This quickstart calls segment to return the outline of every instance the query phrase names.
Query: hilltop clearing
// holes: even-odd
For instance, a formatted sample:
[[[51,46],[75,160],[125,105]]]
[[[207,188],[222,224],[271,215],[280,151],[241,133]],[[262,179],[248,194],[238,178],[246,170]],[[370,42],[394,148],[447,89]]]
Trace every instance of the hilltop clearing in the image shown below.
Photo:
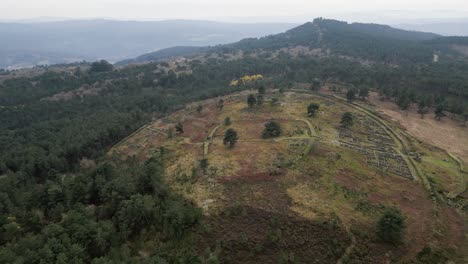
[[[125,159],[132,157],[142,161],[164,152],[166,168],[165,179],[172,190],[202,208],[204,216],[202,222],[208,229],[196,232],[198,250],[203,251],[206,247],[217,248],[217,257],[224,263],[275,263],[279,259],[304,263],[334,263],[339,260],[354,263],[381,263],[417,260],[424,248],[431,248],[433,253],[454,256],[463,251],[466,217],[457,210],[466,205],[466,200],[456,197],[464,180],[457,163],[443,151],[418,142],[389,122],[358,104],[351,104],[338,97],[302,90],[294,90],[284,93],[273,90],[263,95],[264,104],[248,107],[247,98],[256,92],[248,91],[188,105],[185,109],[151,123],[114,147],[109,154]],[[389,208],[396,208],[404,215],[407,225],[402,244],[393,245],[382,242],[376,237],[376,221]],[[282,128],[279,136],[267,139],[262,138],[263,127],[272,120]],[[223,137],[229,128],[237,131],[238,140],[232,149],[223,144]],[[344,112],[353,113],[353,125],[348,128],[339,124]],[[319,104],[319,111],[312,117],[307,114],[307,106],[311,103]],[[175,127],[179,122],[184,131],[177,133]],[[231,125],[224,124],[226,117],[230,117]]]

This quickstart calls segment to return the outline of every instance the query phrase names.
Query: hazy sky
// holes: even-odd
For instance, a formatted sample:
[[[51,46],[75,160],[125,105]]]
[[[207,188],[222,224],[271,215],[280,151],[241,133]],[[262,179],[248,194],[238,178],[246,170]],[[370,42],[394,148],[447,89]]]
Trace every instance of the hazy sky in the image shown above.
[[[0,20],[13,19],[24,19],[42,17],[87,18],[109,18],[147,20],[170,19],[202,19],[225,20],[230,17],[282,17],[284,22],[289,17],[293,20],[299,17],[345,13],[368,13],[373,11],[398,10],[400,15],[405,18],[431,16],[459,17],[468,14],[468,0],[340,0],[234,0],[0,0]]]

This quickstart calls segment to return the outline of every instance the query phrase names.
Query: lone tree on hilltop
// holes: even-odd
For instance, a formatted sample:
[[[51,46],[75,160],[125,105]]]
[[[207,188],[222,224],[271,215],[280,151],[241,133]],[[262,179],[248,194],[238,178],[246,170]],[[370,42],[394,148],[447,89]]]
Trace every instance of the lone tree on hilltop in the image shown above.
[[[253,108],[256,105],[257,101],[254,95],[252,94],[250,94],[247,99],[247,103],[249,108]]]
[[[348,101],[353,101],[355,99],[356,93],[354,89],[352,88],[348,90],[346,96]]]
[[[438,104],[436,107],[435,111],[434,111],[436,119],[439,121],[440,121],[442,117],[445,117],[444,108],[445,108],[443,104]]]
[[[231,117],[226,117],[224,120],[224,125],[226,126],[230,126],[232,123],[231,119],[229,118]]]
[[[205,175],[206,173],[206,169],[208,168],[209,162],[208,164],[208,159],[204,158],[205,159],[200,160],[200,167],[202,170]]]
[[[234,129],[230,128],[226,130],[225,135],[223,140],[223,144],[225,145],[229,145],[229,148],[233,148],[236,143],[238,139],[238,137],[237,133]]]
[[[266,139],[280,136],[282,132],[280,125],[276,122],[275,121],[271,121],[267,123],[266,122],[265,127],[262,133],[262,138]]]
[[[361,88],[360,87],[359,94],[359,98],[360,96],[362,100],[365,100],[369,95],[369,89],[365,87]]]
[[[393,243],[397,243],[401,241],[404,228],[405,228],[405,219],[398,210],[387,210],[382,216],[379,220],[377,224],[377,234],[380,239],[386,242]]]
[[[262,95],[265,94],[266,89],[265,89],[264,85],[261,85],[258,89],[258,93]]]
[[[340,123],[342,124],[342,126],[346,128],[352,126],[353,124],[353,117],[352,113],[348,112],[347,112],[342,115],[342,118]]]
[[[314,91],[318,91],[320,88],[321,83],[319,79],[315,78],[310,87],[311,90]]]
[[[202,113],[203,107],[201,104],[197,106],[196,110],[200,115],[201,111]]]
[[[424,117],[424,115],[428,113],[428,109],[425,101],[424,100],[420,100],[418,103],[418,111],[417,109],[418,114],[420,114],[422,120]]]
[[[219,110],[222,110],[224,107],[224,100],[222,99],[221,98],[218,102],[217,106]]]
[[[408,94],[404,93],[399,96],[397,103],[400,109],[403,110],[407,110],[409,107],[411,103],[411,100]]]
[[[309,117],[314,117],[320,106],[319,104],[315,103],[311,103],[307,108],[307,112]]]
[[[180,122],[176,124],[175,128],[177,133],[183,134],[182,133],[184,132],[184,128],[182,123]]]

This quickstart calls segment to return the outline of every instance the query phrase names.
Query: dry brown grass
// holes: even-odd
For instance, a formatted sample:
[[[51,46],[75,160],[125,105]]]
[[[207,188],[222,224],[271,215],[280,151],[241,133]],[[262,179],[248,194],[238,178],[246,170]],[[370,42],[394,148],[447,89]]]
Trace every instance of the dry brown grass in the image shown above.
[[[380,101],[377,93],[371,93],[369,100],[372,104],[374,104],[377,110],[389,117],[389,119],[397,122],[413,136],[425,142],[446,150],[457,156],[468,165],[468,128],[461,126],[460,121],[453,120],[447,117],[439,121],[435,120],[433,113],[429,113],[422,120],[420,117],[415,106],[412,106],[408,111],[401,111],[395,103],[388,101]]]

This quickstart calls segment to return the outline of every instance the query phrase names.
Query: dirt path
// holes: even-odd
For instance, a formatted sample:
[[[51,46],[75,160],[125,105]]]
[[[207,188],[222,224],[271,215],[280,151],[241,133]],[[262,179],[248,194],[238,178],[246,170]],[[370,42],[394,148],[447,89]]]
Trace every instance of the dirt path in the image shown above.
[[[203,145],[204,151],[204,156],[208,155],[209,153],[209,147],[212,142],[213,142],[214,136],[216,132],[222,125],[223,124],[219,124],[210,131],[208,138],[204,141]],[[276,119],[274,120],[287,121],[298,121],[302,122],[306,124],[309,130],[308,136],[312,137],[319,137],[315,131],[312,125],[309,120],[298,118],[300,119],[294,118],[290,118],[292,119]],[[305,137],[281,137],[273,139],[275,141],[279,141],[291,139],[302,139]],[[234,121],[257,121],[261,122],[263,121],[265,122],[271,120],[269,119],[262,120],[260,119],[240,119],[238,120],[231,120]],[[245,140],[239,139],[238,142],[257,141],[262,141],[265,139],[249,139]]]
[[[356,239],[354,235],[350,232],[348,231],[349,236],[350,234],[351,239],[351,243],[346,249],[344,253],[337,262],[337,264],[340,264],[347,263],[345,259],[349,259],[349,257],[353,250],[356,244]]]
[[[213,140],[214,135],[216,132],[221,126],[221,125],[222,124],[218,125],[210,131],[208,138],[205,141],[203,145],[204,147],[204,156],[208,155],[209,151],[209,146],[210,144]]]
[[[301,121],[303,122],[308,126],[310,135],[312,137],[319,137],[317,133],[315,131],[312,124],[311,124],[309,120],[305,119],[294,119],[297,121]]]

